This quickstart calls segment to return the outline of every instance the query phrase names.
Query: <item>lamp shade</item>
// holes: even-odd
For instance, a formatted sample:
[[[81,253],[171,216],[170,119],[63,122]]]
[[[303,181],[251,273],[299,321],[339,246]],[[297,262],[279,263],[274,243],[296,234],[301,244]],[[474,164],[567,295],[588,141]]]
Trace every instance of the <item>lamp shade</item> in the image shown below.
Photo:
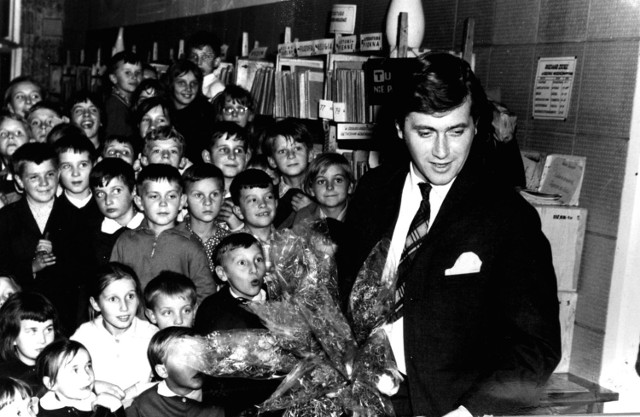
[[[408,35],[407,46],[410,48],[420,48],[424,36],[425,24],[424,12],[422,4],[422,0],[391,0],[386,19],[386,36],[391,50],[395,49],[397,42],[399,14],[405,11],[408,15]]]

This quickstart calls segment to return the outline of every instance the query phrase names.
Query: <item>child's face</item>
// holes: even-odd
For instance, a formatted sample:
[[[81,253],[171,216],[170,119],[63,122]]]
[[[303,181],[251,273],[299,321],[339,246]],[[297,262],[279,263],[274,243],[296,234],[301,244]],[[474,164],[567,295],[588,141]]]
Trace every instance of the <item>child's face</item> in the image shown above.
[[[106,185],[94,188],[94,197],[100,211],[105,217],[116,221],[121,224],[122,220],[130,217],[134,211],[133,202],[133,196],[131,191],[121,178],[114,177]]]
[[[16,84],[13,89],[9,99],[8,108],[13,113],[25,117],[25,115],[32,106],[33,105],[42,100],[41,91],[39,87],[28,81],[27,81]]]
[[[273,155],[269,157],[270,163],[276,166],[282,175],[286,177],[298,177],[304,174],[308,165],[309,151],[305,145],[284,137],[279,134],[275,139],[273,149]]]
[[[223,200],[224,192],[224,187],[221,181],[211,178],[207,178],[195,182],[188,186],[187,191],[187,206],[191,217],[201,222],[208,223],[213,222],[220,211]]]
[[[211,163],[221,169],[225,178],[234,178],[236,175],[244,170],[250,157],[251,153],[245,150],[245,141],[237,140],[235,135],[230,137],[226,134],[217,140],[212,148],[208,151],[203,151],[203,158],[205,162]]]
[[[98,136],[98,132],[101,125],[101,118],[99,109],[95,104],[88,100],[87,101],[75,103],[71,110],[71,120],[73,124],[81,128],[88,138],[93,138]]]
[[[5,303],[8,297],[17,292],[18,292],[18,288],[15,287],[11,279],[4,277],[0,277],[0,307]]]
[[[60,180],[64,188],[70,193],[76,195],[86,195],[89,191],[89,177],[93,164],[89,156],[88,152],[77,153],[72,151],[66,151],[59,154],[59,160]]]
[[[249,226],[263,228],[271,226],[275,217],[277,205],[277,201],[273,189],[273,185],[265,188],[260,188],[256,187],[250,188],[244,188],[240,190],[239,206],[234,206],[234,213]]]
[[[346,203],[348,195],[351,190],[351,184],[348,175],[344,172],[343,168],[337,165],[332,165],[327,168],[325,172],[319,174],[312,183],[310,191],[312,196],[315,197],[321,207],[334,208],[343,207]]]
[[[17,121],[9,119],[5,119],[0,125],[0,155],[4,157],[10,157],[15,151],[15,150],[29,141],[29,135],[23,124]]]
[[[88,398],[92,395],[95,381],[91,358],[88,352],[84,349],[80,349],[73,358],[62,363],[58,371],[55,383],[51,384],[49,389],[54,392],[60,399],[77,400],[84,400]]]
[[[145,146],[145,153],[142,157],[141,161],[144,167],[150,164],[163,164],[170,165],[178,169],[182,169],[186,165],[186,160],[183,156],[183,151],[182,147],[178,141],[172,138],[150,141]]]
[[[10,403],[1,409],[0,410],[0,417],[14,417],[19,416],[32,417],[36,417],[39,410],[37,397],[28,398],[22,398],[19,392],[15,392],[14,398],[13,402]]]
[[[165,111],[163,107],[159,105],[149,110],[142,118],[139,125],[139,129],[140,137],[144,138],[149,131],[153,129],[157,129],[162,126],[166,126],[170,125],[170,119],[168,115]]]
[[[48,160],[38,164],[31,162],[25,162],[21,175],[14,177],[19,186],[24,189],[25,195],[31,202],[40,203],[48,203],[54,199],[58,184],[59,174],[52,160]]]
[[[220,59],[216,57],[215,53],[210,45],[205,45],[201,48],[192,48],[189,55],[189,60],[196,64],[200,68],[202,72],[205,76],[212,73],[215,68],[219,65]]]
[[[147,314],[151,322],[156,325],[161,329],[172,326],[187,327],[192,327],[195,316],[195,307],[192,301],[184,295],[174,295],[158,294],[155,299],[153,309],[147,309]]]
[[[54,126],[58,125],[64,121],[56,112],[46,108],[39,108],[28,115],[28,124],[31,131],[31,135],[35,142],[45,143],[48,134]]]
[[[130,327],[136,315],[139,304],[139,299],[136,291],[135,282],[129,278],[121,278],[113,281],[102,291],[97,300],[91,297],[90,302],[94,310],[101,313],[104,323],[105,328],[113,335],[120,335]]]
[[[55,335],[55,331],[52,320],[47,320],[43,322],[27,319],[23,319],[20,323],[20,331],[15,343],[16,353],[21,362],[31,366],[35,364],[36,359],[40,352],[54,340]]]
[[[183,194],[179,185],[165,180],[157,181],[145,181],[143,185],[143,190],[142,195],[134,197],[136,203],[145,214],[145,217],[152,226],[165,227],[173,227],[179,212],[184,205],[186,198]]]
[[[135,157],[135,153],[132,145],[127,143],[122,143],[114,140],[105,144],[102,155],[105,158],[113,157],[114,158],[119,158],[132,165],[134,161]]]
[[[251,299],[260,293],[266,269],[263,253],[261,248],[257,243],[247,248],[237,248],[230,251],[225,255],[222,265],[217,266],[215,270],[220,279],[229,283],[230,287],[241,296]]]
[[[142,72],[140,63],[133,64],[122,61],[118,65],[114,73],[109,75],[110,81],[120,90],[129,94],[133,93],[142,79]]]
[[[198,93],[199,85],[196,76],[190,71],[176,77],[171,87],[173,101],[177,109],[181,109],[187,107],[194,100]]]
[[[246,127],[247,123],[253,121],[253,113],[249,109],[249,108],[243,105],[236,100],[228,99],[225,101],[225,105],[222,111],[222,117],[224,121],[229,121],[234,122],[242,127]]]
[[[167,383],[167,385],[172,391],[181,395],[185,395],[194,390],[198,390],[202,387],[203,381],[202,374],[189,364],[193,363],[193,358],[190,357],[190,345],[183,345],[183,338],[171,344],[167,351],[166,359],[163,365],[160,365],[164,371],[161,375]]]

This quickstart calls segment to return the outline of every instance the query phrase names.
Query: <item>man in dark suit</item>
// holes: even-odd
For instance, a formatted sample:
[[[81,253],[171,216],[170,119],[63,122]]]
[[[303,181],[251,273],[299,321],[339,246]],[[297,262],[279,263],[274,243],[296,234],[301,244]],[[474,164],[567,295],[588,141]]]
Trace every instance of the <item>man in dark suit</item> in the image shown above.
[[[397,90],[399,99],[395,105],[397,131],[406,146],[410,160],[374,169],[362,178],[349,206],[346,223],[351,241],[340,247],[341,297],[347,298],[357,270],[375,244],[382,238],[392,239],[386,268],[398,271],[397,314],[386,328],[399,368],[406,376],[399,393],[392,398],[397,415],[460,416],[491,414],[516,414],[536,405],[541,389],[560,359],[560,338],[556,281],[549,243],[543,235],[538,214],[515,190],[493,175],[494,169],[486,165],[485,143],[491,118],[485,93],[466,62],[446,53],[433,53],[419,57],[416,71]]]

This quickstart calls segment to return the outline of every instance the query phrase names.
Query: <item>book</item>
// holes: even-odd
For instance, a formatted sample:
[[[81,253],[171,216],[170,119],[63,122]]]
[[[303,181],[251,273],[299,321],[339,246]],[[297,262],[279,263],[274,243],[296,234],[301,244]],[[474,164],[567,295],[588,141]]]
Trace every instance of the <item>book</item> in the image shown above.
[[[579,203],[579,197],[583,181],[586,164],[586,157],[569,155],[552,154],[547,156],[542,174],[538,191],[547,194],[558,194],[561,196],[560,201],[563,205],[577,206]]]
[[[235,84],[249,90],[252,88],[253,82],[258,70],[275,66],[274,62],[258,60],[251,60],[243,58],[237,58],[236,62],[235,79],[234,77]]]

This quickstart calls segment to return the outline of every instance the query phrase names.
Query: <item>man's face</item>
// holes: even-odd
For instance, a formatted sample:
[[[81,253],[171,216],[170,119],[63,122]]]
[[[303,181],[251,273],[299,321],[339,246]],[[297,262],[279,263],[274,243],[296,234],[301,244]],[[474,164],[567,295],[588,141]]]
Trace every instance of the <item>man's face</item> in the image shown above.
[[[174,104],[177,109],[182,109],[188,106],[196,98],[199,88],[198,81],[195,75],[190,71],[176,77],[172,85],[172,96]]]
[[[476,131],[476,127],[471,114],[471,102],[468,98],[463,104],[451,110],[439,113],[429,114],[414,112],[409,113],[405,118],[403,127],[397,126],[399,136],[405,141],[413,162],[417,169],[420,177],[434,185],[445,185],[455,179],[462,169],[469,154]]]
[[[219,65],[219,60],[216,56],[211,46],[205,45],[200,48],[192,48],[189,56],[189,60],[196,64],[201,70],[205,76],[213,72],[213,70]]]

